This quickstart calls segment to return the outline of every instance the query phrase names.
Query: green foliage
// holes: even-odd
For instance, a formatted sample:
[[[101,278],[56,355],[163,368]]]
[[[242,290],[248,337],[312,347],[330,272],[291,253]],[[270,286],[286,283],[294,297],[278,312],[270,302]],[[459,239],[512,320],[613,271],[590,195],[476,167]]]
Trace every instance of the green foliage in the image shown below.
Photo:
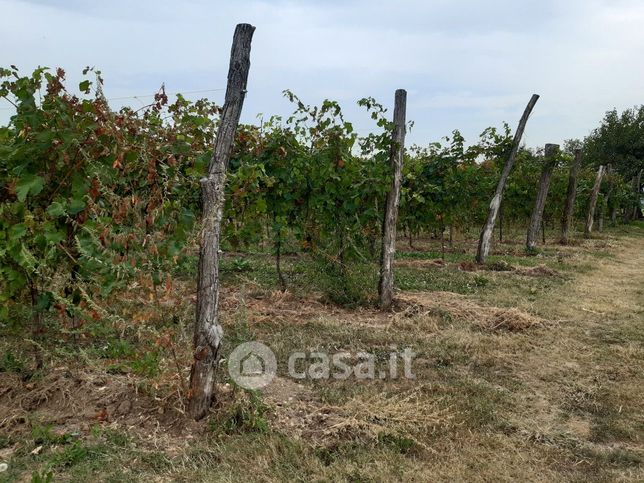
[[[351,124],[344,120],[339,104],[326,100],[320,106],[307,106],[293,93],[286,91],[285,96],[296,105],[295,113],[285,121],[275,116],[257,127],[245,126],[240,130],[237,149],[231,161],[228,182],[226,237],[234,249],[242,243],[251,244],[262,238],[267,226],[276,258],[281,255],[288,235],[293,236],[302,250],[326,257],[339,265],[363,257],[365,250],[373,251],[380,231],[381,211],[389,185],[389,167],[386,161],[391,142],[390,125],[383,117],[384,109],[370,98],[359,102],[369,110],[383,132],[359,139]]]
[[[328,301],[335,304],[350,307],[365,305],[373,300],[375,295],[374,290],[378,280],[378,268],[374,263],[358,262],[349,263],[341,262],[319,255],[314,257],[308,269],[311,271],[310,278],[315,279],[317,288],[321,290]]]
[[[8,126],[0,128],[0,223],[0,320],[14,317],[24,303],[30,304],[34,321],[51,312],[57,314],[60,322],[97,319],[105,308],[98,303],[116,288],[122,288],[135,277],[150,277],[156,286],[167,279],[174,264],[181,261],[198,211],[198,180],[213,139],[213,129],[217,108],[206,101],[189,102],[180,97],[170,106],[162,88],[156,96],[153,103],[140,111],[124,108],[118,112],[111,111],[102,96],[88,97],[93,82],[85,79],[79,87],[86,97],[80,98],[68,92],[64,85],[65,73],[59,68],[54,74],[41,67],[30,76],[22,76],[13,68],[0,70],[0,96],[11,98],[17,109]],[[103,83],[99,72],[94,72],[97,84]]]
[[[502,135],[494,128],[488,128],[481,135],[478,143],[466,148],[464,139],[458,130],[453,131],[452,136],[444,138],[446,146],[436,143],[431,144],[426,148],[413,147],[405,160],[400,212],[400,225],[410,232],[416,234],[437,229],[441,234],[447,225],[463,226],[482,223],[487,213],[487,207],[497,181],[497,166],[501,165],[511,146],[511,139],[508,126],[506,124]]]
[[[32,472],[31,483],[52,483],[54,480],[53,476],[53,472],[49,469],[45,469],[41,471],[35,470],[37,471]]]
[[[0,127],[0,323],[18,330],[30,318],[33,340],[54,327],[76,335],[99,336],[106,333],[101,322],[113,315],[113,297],[134,284],[152,287],[156,301],[158,286],[172,287],[172,277],[195,277],[197,270],[196,246],[200,211],[199,181],[209,165],[219,108],[205,100],[191,102],[180,96],[171,104],[162,87],[150,105],[136,111],[127,107],[113,112],[100,92],[101,73],[87,68],[75,94],[66,89],[64,71],[39,68],[25,76],[15,68],[0,69],[0,95],[17,107],[8,125]],[[240,125],[233,148],[225,190],[222,249],[259,250],[275,255],[278,284],[298,283],[305,270],[282,273],[282,259],[296,252],[309,268],[314,285],[332,302],[355,307],[375,297],[383,211],[391,182],[392,125],[387,110],[372,97],[357,101],[374,122],[374,133],[359,137],[336,101],[325,100],[318,106],[307,105],[291,91],[283,92],[295,109],[287,119],[274,116],[253,125]],[[485,129],[474,144],[468,144],[458,130],[439,142],[406,150],[398,226],[410,236],[430,233],[442,239],[446,228],[479,227],[486,217],[488,205],[513,141],[508,125]],[[632,206],[634,194],[630,177],[641,167],[641,107],[619,115],[612,110],[583,145],[588,161],[580,173],[576,216],[583,217],[596,172],[593,163],[613,159],[614,169],[604,180],[598,211],[605,215]],[[502,203],[503,219],[515,224],[528,223],[543,162],[540,153],[521,148]],[[473,292],[488,283],[471,275],[401,269],[395,275],[399,289],[431,287],[460,292]],[[552,227],[560,219],[573,149],[582,144],[569,141],[557,161],[543,220]],[[127,343],[109,343],[102,354],[106,359],[129,358],[134,372],[151,376],[158,371],[158,353],[148,352],[136,359]],[[256,274],[263,287],[274,274],[263,265],[240,258],[222,262],[222,274],[238,281]],[[19,370],[20,361],[7,354],[1,363],[2,370]],[[117,363],[112,370],[129,370]]]
[[[70,467],[86,459],[90,454],[90,450],[80,441],[74,441],[74,442],[64,447],[63,451],[51,459],[51,465],[59,467]]]
[[[26,367],[25,362],[11,351],[7,350],[0,358],[0,372],[11,372],[20,373],[24,372]]]
[[[229,434],[253,432],[264,433],[269,430],[268,422],[266,418],[269,407],[263,403],[260,394],[254,391],[242,391],[237,394],[239,397],[215,417],[209,421],[210,430],[217,434]]]
[[[588,162],[595,166],[602,164],[610,163],[625,179],[629,179],[636,175],[644,166],[644,104],[619,113],[616,109],[607,112],[599,127],[594,130],[584,141],[584,152]]]
[[[31,425],[31,435],[35,444],[40,445],[45,445],[50,446],[55,445],[66,444],[71,441],[71,436],[64,434],[58,434],[53,431],[53,425],[49,424],[41,424],[35,421]]]
[[[141,357],[134,359],[131,363],[132,370],[137,374],[146,376],[147,377],[154,377],[159,371],[159,358],[160,354],[156,351],[149,351],[144,353]]]
[[[641,183],[641,177],[644,170],[644,105],[639,105],[620,113],[615,109],[607,112],[599,127],[594,130],[584,141],[583,151],[588,163],[594,168],[600,165],[609,164],[614,173],[609,176],[608,189],[613,197],[609,200],[612,211],[616,207],[625,207],[625,220],[630,220],[634,210],[641,217],[642,203],[642,191],[641,186],[636,186],[638,178]]]

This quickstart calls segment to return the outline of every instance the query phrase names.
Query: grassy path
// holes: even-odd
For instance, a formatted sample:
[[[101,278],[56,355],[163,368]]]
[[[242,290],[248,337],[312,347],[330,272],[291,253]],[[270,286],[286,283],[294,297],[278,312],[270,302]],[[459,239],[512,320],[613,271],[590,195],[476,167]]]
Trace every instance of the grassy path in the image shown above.
[[[642,465],[644,458],[644,235],[641,229],[630,229],[627,235],[610,240],[609,256],[592,259],[593,269],[575,275],[571,281],[532,302],[518,303],[542,316],[552,324],[523,346],[526,350],[513,367],[514,375],[523,388],[516,392],[519,399],[516,416],[524,432],[533,440],[561,449],[565,460],[574,463],[572,468],[563,467],[560,476],[573,479],[581,478],[580,471],[593,480],[644,480]]]

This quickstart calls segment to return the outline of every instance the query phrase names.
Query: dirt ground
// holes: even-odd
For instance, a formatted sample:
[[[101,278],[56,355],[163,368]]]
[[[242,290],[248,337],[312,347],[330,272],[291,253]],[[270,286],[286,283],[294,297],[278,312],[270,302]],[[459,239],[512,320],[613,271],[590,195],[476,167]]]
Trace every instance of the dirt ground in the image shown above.
[[[26,370],[11,369],[6,361],[0,376],[0,462],[8,466],[0,474],[0,481],[77,481],[350,481],[644,481],[644,226],[617,229],[572,247],[546,246],[538,257],[523,259],[513,243],[498,246],[494,262],[483,268],[467,264],[468,253],[446,261],[423,258],[412,253],[396,262],[418,286],[398,292],[395,309],[385,313],[372,308],[347,309],[327,304],[314,294],[305,296],[241,286],[225,287],[223,306],[228,352],[238,342],[257,339],[272,347],[280,363],[276,380],[259,393],[244,392],[222,376],[217,404],[208,420],[196,423],[184,415],[184,386],[189,364],[190,323],[162,329],[160,337],[172,335],[173,344],[159,343],[166,350],[155,375],[120,369],[118,355],[100,358],[87,349],[51,350],[47,371],[35,375]],[[415,379],[370,380],[294,380],[288,376],[284,362],[292,351],[369,352],[384,357],[394,348],[413,347]],[[166,304],[189,321],[191,299],[183,294]],[[21,355],[18,341],[6,337],[0,349]],[[463,283],[452,291],[443,289],[443,279]]]

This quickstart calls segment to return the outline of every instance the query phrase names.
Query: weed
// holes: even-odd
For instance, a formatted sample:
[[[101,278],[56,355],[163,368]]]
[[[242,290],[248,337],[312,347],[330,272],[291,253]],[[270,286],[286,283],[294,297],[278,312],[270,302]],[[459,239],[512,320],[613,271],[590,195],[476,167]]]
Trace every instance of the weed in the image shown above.
[[[7,350],[0,358],[0,372],[6,372],[23,373],[26,367],[24,361],[20,358],[14,355],[13,351]]]
[[[0,449],[4,449],[9,447],[16,443],[15,442],[11,437],[4,435],[0,435]]]
[[[126,374],[130,371],[127,365],[123,363],[115,363],[113,364],[109,364],[105,369],[108,374]]]
[[[142,375],[148,377],[153,377],[157,375],[159,371],[159,360],[160,354],[156,351],[148,351],[141,357],[136,359],[131,362],[131,367],[133,371],[137,374]]]
[[[497,260],[499,261],[494,261],[486,263],[485,267],[489,270],[494,271],[511,271],[514,269],[513,268],[507,261],[503,260]]]
[[[249,260],[243,258],[239,258],[232,261],[232,267],[235,271],[240,272],[246,272],[250,270],[251,270],[251,264]]]
[[[195,255],[184,255],[178,259],[174,269],[174,272],[177,276],[189,278],[193,278],[197,274],[198,268],[198,257]]]
[[[373,289],[377,286],[378,272],[376,265],[370,263],[356,262],[347,263],[318,256],[313,259],[309,271],[309,277],[316,280],[316,284],[322,291],[329,302],[346,307],[355,307],[367,304],[373,297]]]
[[[484,276],[476,275],[474,278],[474,285],[477,287],[485,287],[490,284],[490,280]]]
[[[525,252],[526,256],[531,256],[531,257],[539,255],[540,251],[538,248],[525,247]]]
[[[47,445],[66,444],[70,442],[72,438],[69,434],[58,434],[53,431],[53,425],[49,424],[44,425],[37,422],[31,422],[31,437],[36,445]]]
[[[229,434],[249,432],[266,433],[269,428],[266,416],[269,410],[268,406],[263,402],[259,393],[255,391],[244,391],[237,394],[240,396],[228,407],[222,409],[217,416],[209,421],[209,426],[212,432],[216,434]]]
[[[112,359],[125,358],[133,356],[135,352],[135,349],[131,343],[126,340],[122,339],[109,339],[107,344],[102,347],[101,356],[105,358]]]
[[[414,447],[415,443],[413,439],[392,434],[381,432],[377,436],[378,443],[386,447],[391,448],[395,451],[402,454],[406,454],[410,452]]]
[[[75,465],[88,458],[90,451],[88,447],[84,446],[81,441],[74,441],[71,445],[67,445],[61,453],[55,455],[50,461],[53,466],[58,467],[70,467]]]
[[[45,469],[41,471],[36,470],[32,474],[31,483],[53,483],[53,472],[49,469]]]

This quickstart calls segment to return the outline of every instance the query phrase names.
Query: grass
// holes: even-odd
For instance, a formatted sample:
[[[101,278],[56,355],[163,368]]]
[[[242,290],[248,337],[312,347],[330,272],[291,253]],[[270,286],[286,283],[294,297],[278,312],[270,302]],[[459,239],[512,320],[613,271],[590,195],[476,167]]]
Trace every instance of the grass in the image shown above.
[[[416,267],[407,267],[403,266],[396,271],[396,283],[400,290],[407,291],[445,291],[463,294],[469,294],[476,293],[488,287],[492,280],[486,275],[475,273],[464,272],[457,269],[431,269]]]
[[[314,266],[301,256],[284,257],[284,270],[290,286],[286,294],[279,293],[271,258],[263,254],[237,254],[223,259],[222,270],[225,291],[221,303],[225,334],[224,357],[239,343],[259,339],[275,351],[278,361],[278,380],[261,392],[247,392],[235,386],[221,370],[219,404],[206,422],[193,424],[182,415],[181,396],[191,358],[192,284],[188,280],[162,299],[158,309],[141,303],[139,293],[125,294],[119,302],[126,320],[88,326],[80,339],[53,332],[45,343],[47,365],[38,377],[23,377],[31,371],[31,348],[9,335],[0,342],[0,387],[20,387],[16,395],[27,409],[24,422],[0,428],[0,461],[9,463],[0,481],[46,481],[50,471],[54,481],[238,481],[248,479],[260,481],[641,481],[644,477],[642,366],[644,362],[644,258],[644,224],[606,232],[589,241],[566,247],[547,245],[535,256],[525,256],[520,240],[498,246],[486,269],[466,272],[459,265],[472,260],[472,241],[457,241],[441,265],[432,262],[441,255],[435,239],[415,242],[423,251],[401,250],[397,260],[396,280],[400,303],[388,313],[367,304],[337,304],[320,294]],[[417,353],[413,366],[416,380],[290,380],[285,361],[292,351],[370,352],[382,363],[391,351],[409,347]],[[526,315],[539,323],[492,328],[485,321],[497,313],[510,313],[510,325]],[[373,292],[373,273],[369,267],[356,268],[355,279]],[[557,272],[557,276],[526,276],[518,269],[545,266]],[[13,415],[19,399],[9,401],[0,388],[0,414]],[[122,401],[131,401],[131,409],[119,410]]]

